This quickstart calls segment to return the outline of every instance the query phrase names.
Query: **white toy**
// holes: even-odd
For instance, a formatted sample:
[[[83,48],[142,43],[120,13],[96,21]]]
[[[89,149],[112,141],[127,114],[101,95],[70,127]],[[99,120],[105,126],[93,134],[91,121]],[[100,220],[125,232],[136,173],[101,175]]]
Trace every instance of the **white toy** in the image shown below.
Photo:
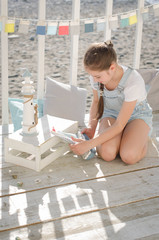
[[[37,103],[34,107],[33,100],[33,95],[35,91],[33,86],[32,85],[33,82],[31,81],[30,80],[31,75],[27,68],[22,76],[23,78],[24,76],[24,81],[21,83],[23,84],[22,91],[21,91],[24,97],[23,108],[23,117],[22,130],[22,134],[32,135],[33,134],[37,134],[37,131],[36,126],[38,122],[38,118],[37,115],[38,111],[37,110],[38,106]]]

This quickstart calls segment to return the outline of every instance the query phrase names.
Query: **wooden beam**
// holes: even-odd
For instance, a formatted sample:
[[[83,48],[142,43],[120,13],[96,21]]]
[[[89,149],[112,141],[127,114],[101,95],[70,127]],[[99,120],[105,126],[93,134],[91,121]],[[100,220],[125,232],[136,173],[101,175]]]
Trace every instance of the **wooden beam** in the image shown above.
[[[109,17],[113,16],[112,15],[113,5],[113,0],[106,0],[106,6],[105,13],[106,19],[105,28],[104,37],[104,41],[112,39],[111,38],[111,30],[109,26]]]
[[[143,7],[144,9],[144,0],[138,0],[138,5],[137,20],[136,33],[135,42],[134,57],[133,66],[135,69],[139,69],[140,63],[141,47],[142,40],[142,36],[143,22],[142,13],[141,11]]]
[[[79,37],[79,33],[77,34],[71,34],[71,55],[70,72],[70,84],[76,86],[77,84],[77,75],[78,57],[78,53]],[[72,5],[72,21],[79,26],[80,26],[80,0],[73,0]]]
[[[38,99],[42,99],[44,94],[44,70],[45,66],[44,62],[45,54],[45,35],[38,35],[38,74],[37,91],[37,97]],[[46,9],[46,0],[39,0],[39,21],[45,21]]]
[[[4,30],[5,28],[5,24],[8,17],[8,0],[4,1],[5,0],[1,0],[1,10],[2,22],[1,41],[1,68],[2,76],[1,74],[2,88],[2,125],[7,124],[9,123],[8,104],[8,32],[7,34]]]

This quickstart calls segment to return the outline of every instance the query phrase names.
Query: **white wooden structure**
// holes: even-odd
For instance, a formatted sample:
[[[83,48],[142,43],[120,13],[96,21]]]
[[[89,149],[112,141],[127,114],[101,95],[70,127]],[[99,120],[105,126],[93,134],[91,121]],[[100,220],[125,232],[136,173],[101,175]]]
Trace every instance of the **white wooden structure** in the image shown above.
[[[150,140],[147,155],[142,161],[134,165],[126,165],[118,158],[111,162],[105,162],[99,158],[95,158],[89,161],[85,161],[81,158],[68,153],[52,163],[52,156],[47,159],[47,150],[42,157],[49,164],[44,169],[41,162],[42,171],[38,172],[5,161],[4,156],[4,141],[5,137],[11,138],[13,130],[12,126],[8,125],[8,43],[7,33],[2,32],[1,38],[2,62],[2,120],[3,124],[0,128],[0,233],[0,239],[7,240],[23,239],[24,240],[36,240],[44,239],[51,240],[55,239],[60,240],[78,240],[85,239],[89,240],[126,239],[132,240],[137,239],[159,239],[159,176],[158,172],[159,168],[159,115],[154,116],[154,124],[155,142]],[[40,79],[38,83],[38,98],[43,98],[44,53],[45,41],[45,36],[40,36],[38,44],[39,50],[41,57],[38,62],[38,75]],[[78,46],[78,36],[72,36],[72,49],[70,81],[76,86]],[[141,32],[142,20],[138,22],[135,51],[134,60],[134,66],[138,68],[139,64],[141,37]],[[75,21],[79,21],[79,16],[80,0],[73,0],[73,18],[76,17]],[[39,0],[39,6],[42,12],[39,11],[39,19],[45,19],[45,0]],[[1,8],[3,19],[3,25],[7,15],[7,1],[1,0]],[[111,37],[111,31],[107,28],[105,35]],[[55,140],[48,138],[48,142],[52,145]],[[137,0],[140,4],[139,9],[144,2],[143,0]],[[42,144],[40,147],[42,151],[47,146]],[[106,0],[107,4],[112,4],[112,0]],[[23,154],[21,152],[19,156],[19,161]],[[105,13],[109,16],[109,11]],[[23,145],[25,149],[27,145]]]
[[[62,144],[62,147],[58,146],[60,139],[52,135],[51,131],[54,124],[56,131],[62,131],[72,133],[77,133],[78,129],[78,122],[59,118],[53,117],[48,115],[44,115],[39,121],[37,128],[37,135],[24,135],[21,129],[8,136],[5,140],[5,161],[29,168],[38,171],[42,170],[45,167],[69,150],[68,144]]]
[[[2,56],[1,54],[2,64],[2,124],[4,125],[9,123],[8,108],[8,34],[3,31],[1,33],[1,44]],[[37,98],[42,100],[44,92],[44,72],[45,50],[45,35],[38,35],[38,60],[37,73],[38,77],[37,90]],[[138,0],[138,20],[136,29],[135,48],[134,57],[134,61],[133,65],[137,70],[139,68],[140,56],[141,49],[142,31],[142,25],[143,23],[141,15],[141,10],[144,5],[144,0]],[[70,84],[77,85],[77,76],[78,54],[78,47],[79,35],[77,34],[71,36],[71,51],[70,74]],[[113,0],[106,0],[105,14],[106,22],[105,29],[104,40],[111,39],[111,30],[109,24],[109,19],[112,15],[113,7]],[[72,21],[78,25],[80,22],[80,0],[72,0]],[[8,13],[8,1],[1,0],[1,13],[3,25],[4,26],[7,19]],[[45,20],[46,8],[46,0],[39,0],[39,16],[38,20],[41,22]]]

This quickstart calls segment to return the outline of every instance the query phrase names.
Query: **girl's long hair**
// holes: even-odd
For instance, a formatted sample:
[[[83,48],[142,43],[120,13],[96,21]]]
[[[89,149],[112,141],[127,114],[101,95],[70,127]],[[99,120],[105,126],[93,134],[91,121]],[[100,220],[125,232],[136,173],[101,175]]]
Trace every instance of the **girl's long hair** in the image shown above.
[[[85,68],[94,71],[101,71],[108,70],[113,62],[117,62],[117,56],[115,51],[113,47],[113,43],[110,41],[106,41],[108,42],[96,43],[92,44],[89,48],[85,54],[84,59],[84,64]],[[103,98],[104,86],[103,84],[100,84],[100,96],[98,104],[97,120],[98,120],[102,117],[104,109],[104,102]]]
[[[98,120],[102,117],[104,109],[104,103],[103,94],[104,88],[104,84],[100,83],[100,97],[98,102],[98,106],[97,119]]]

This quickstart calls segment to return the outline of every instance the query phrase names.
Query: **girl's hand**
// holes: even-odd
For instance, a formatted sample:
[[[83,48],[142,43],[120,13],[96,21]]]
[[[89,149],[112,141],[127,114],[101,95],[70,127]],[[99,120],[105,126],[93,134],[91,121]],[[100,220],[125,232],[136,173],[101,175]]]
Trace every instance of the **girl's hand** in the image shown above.
[[[77,155],[82,155],[89,150],[89,148],[88,144],[89,146],[88,142],[90,142],[82,139],[77,139],[72,137],[72,140],[76,142],[76,144],[70,144],[70,149]]]
[[[91,140],[94,136],[95,132],[95,130],[89,127],[88,128],[84,128],[81,132],[82,134],[85,133]]]

